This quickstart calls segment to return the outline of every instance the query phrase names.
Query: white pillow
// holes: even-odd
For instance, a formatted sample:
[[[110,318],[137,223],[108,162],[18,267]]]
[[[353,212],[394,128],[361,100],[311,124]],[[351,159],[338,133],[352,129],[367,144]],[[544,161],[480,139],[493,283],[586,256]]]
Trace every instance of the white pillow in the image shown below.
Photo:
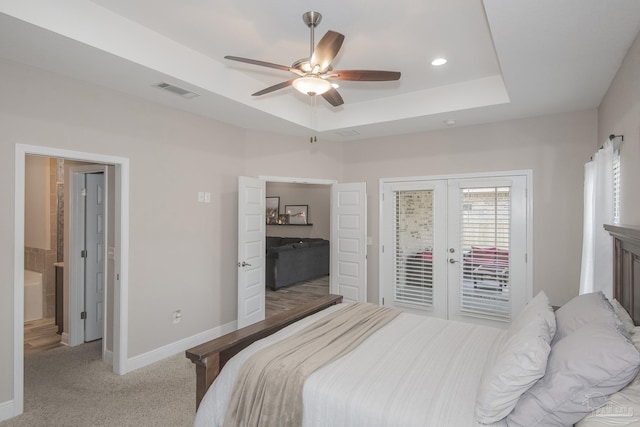
[[[544,374],[550,349],[550,343],[556,327],[553,311],[544,292],[540,292],[525,308],[513,322],[501,341],[495,358],[486,363],[476,398],[475,413],[477,419],[480,423],[487,424],[496,422],[507,416],[513,409],[521,395],[538,381]]]
[[[544,291],[540,291],[535,297],[531,299],[512,323],[506,333],[510,334],[514,333],[523,328],[523,326],[534,318],[541,317],[548,325],[551,338],[556,334],[557,325],[556,324],[556,317],[547,297]]]
[[[585,325],[594,321],[601,321],[612,320],[616,322],[624,335],[628,337],[629,335],[619,318],[615,313],[611,304],[602,292],[596,292],[580,295],[575,297],[558,309],[555,313],[557,324],[557,331],[552,342],[553,345],[560,340]]]
[[[510,427],[557,426],[568,426],[578,421],[593,410],[604,405],[608,396],[622,389],[636,377],[640,368],[640,353],[611,318],[605,318],[602,322],[596,321],[588,323],[552,345],[545,375],[532,387],[522,395],[513,411],[507,416],[507,422]]]
[[[618,316],[623,325],[626,329],[629,335],[633,334],[635,329],[635,324],[631,317],[624,307],[621,305],[617,299],[611,300],[611,304],[615,312]]]

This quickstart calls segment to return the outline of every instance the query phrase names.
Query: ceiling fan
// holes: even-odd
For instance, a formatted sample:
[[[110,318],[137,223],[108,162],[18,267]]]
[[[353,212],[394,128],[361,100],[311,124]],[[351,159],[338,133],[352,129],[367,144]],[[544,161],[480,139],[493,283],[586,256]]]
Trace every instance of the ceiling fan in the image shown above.
[[[329,30],[322,38],[314,48],[314,29],[320,23],[322,16],[319,12],[310,11],[303,14],[303,21],[310,29],[310,56],[299,60],[288,66],[257,60],[233,56],[225,56],[226,59],[292,72],[296,77],[269,87],[252,94],[252,96],[258,96],[291,86],[304,94],[311,96],[320,95],[334,107],[341,105],[345,102],[332,84],[331,80],[358,81],[388,81],[399,80],[401,73],[393,71],[365,70],[333,70],[331,64],[341,47],[345,36],[337,32]]]

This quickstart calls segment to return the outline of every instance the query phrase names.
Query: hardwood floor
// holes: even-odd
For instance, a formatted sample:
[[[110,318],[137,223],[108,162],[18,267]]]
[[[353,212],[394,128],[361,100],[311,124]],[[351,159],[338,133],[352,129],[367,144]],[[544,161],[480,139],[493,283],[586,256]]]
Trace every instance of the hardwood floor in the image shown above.
[[[267,288],[265,296],[265,316],[269,317],[273,315],[293,308],[319,297],[324,296],[329,294],[329,275],[315,280],[304,282],[274,291]]]
[[[46,351],[55,348],[63,346],[60,335],[57,334],[57,327],[55,324],[54,318],[46,318],[30,321],[24,323],[24,357]]]

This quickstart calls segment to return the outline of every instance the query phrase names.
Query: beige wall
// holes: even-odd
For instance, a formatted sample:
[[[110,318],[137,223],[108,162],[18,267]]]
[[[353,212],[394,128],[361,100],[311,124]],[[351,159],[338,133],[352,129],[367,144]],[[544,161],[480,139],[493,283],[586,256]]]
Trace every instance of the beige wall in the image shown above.
[[[624,135],[624,141],[621,145],[621,224],[640,225],[640,193],[637,188],[640,181],[640,33],[632,45],[605,96],[598,110],[598,136],[597,145],[601,144],[611,134]],[[598,147],[594,146],[594,151]]]
[[[543,289],[554,305],[563,304],[578,293],[581,255],[583,166],[593,152],[596,136],[596,111],[582,112],[541,117],[388,138],[344,144],[344,182],[366,181],[368,197],[368,235],[373,237],[373,245],[369,246],[368,263],[368,300],[378,301],[379,179],[406,176],[421,176],[532,169],[533,173],[534,294]]]
[[[280,213],[285,213],[285,205],[308,205],[308,220],[313,226],[277,225],[267,225],[267,236],[292,237],[299,237],[303,238],[308,237],[330,239],[330,205],[331,187],[326,185],[266,182],[266,192],[267,196],[276,196],[280,197]]]
[[[28,247],[42,249],[51,249],[50,222],[50,162],[47,157],[33,156],[27,156],[25,162],[25,246]]]

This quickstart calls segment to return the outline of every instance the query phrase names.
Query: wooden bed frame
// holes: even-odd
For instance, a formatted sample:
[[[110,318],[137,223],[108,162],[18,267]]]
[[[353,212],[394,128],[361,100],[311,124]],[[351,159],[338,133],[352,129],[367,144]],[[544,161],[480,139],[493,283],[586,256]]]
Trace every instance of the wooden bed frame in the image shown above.
[[[630,226],[623,226],[605,225],[604,228],[614,237],[614,254],[613,258],[614,266],[614,296],[628,312],[636,325],[640,325],[640,227]]]
[[[297,321],[331,306],[342,302],[343,297],[339,295],[329,295],[312,301],[295,309],[289,310],[223,336],[207,342],[186,351],[186,355],[196,366],[196,408],[198,407],[206,391],[213,382],[229,359],[257,340],[264,338]]]
[[[342,301],[342,296],[336,295],[328,295],[307,304],[296,309],[285,312],[200,345],[186,351],[186,357],[196,364],[197,387],[196,392],[196,407],[198,407],[206,391],[220,372],[222,368],[229,359],[252,343],[274,333],[292,323]],[[614,237],[614,296],[630,314],[637,326],[640,324],[640,227],[618,226],[605,225],[605,229]],[[637,267],[638,274],[634,273]]]

